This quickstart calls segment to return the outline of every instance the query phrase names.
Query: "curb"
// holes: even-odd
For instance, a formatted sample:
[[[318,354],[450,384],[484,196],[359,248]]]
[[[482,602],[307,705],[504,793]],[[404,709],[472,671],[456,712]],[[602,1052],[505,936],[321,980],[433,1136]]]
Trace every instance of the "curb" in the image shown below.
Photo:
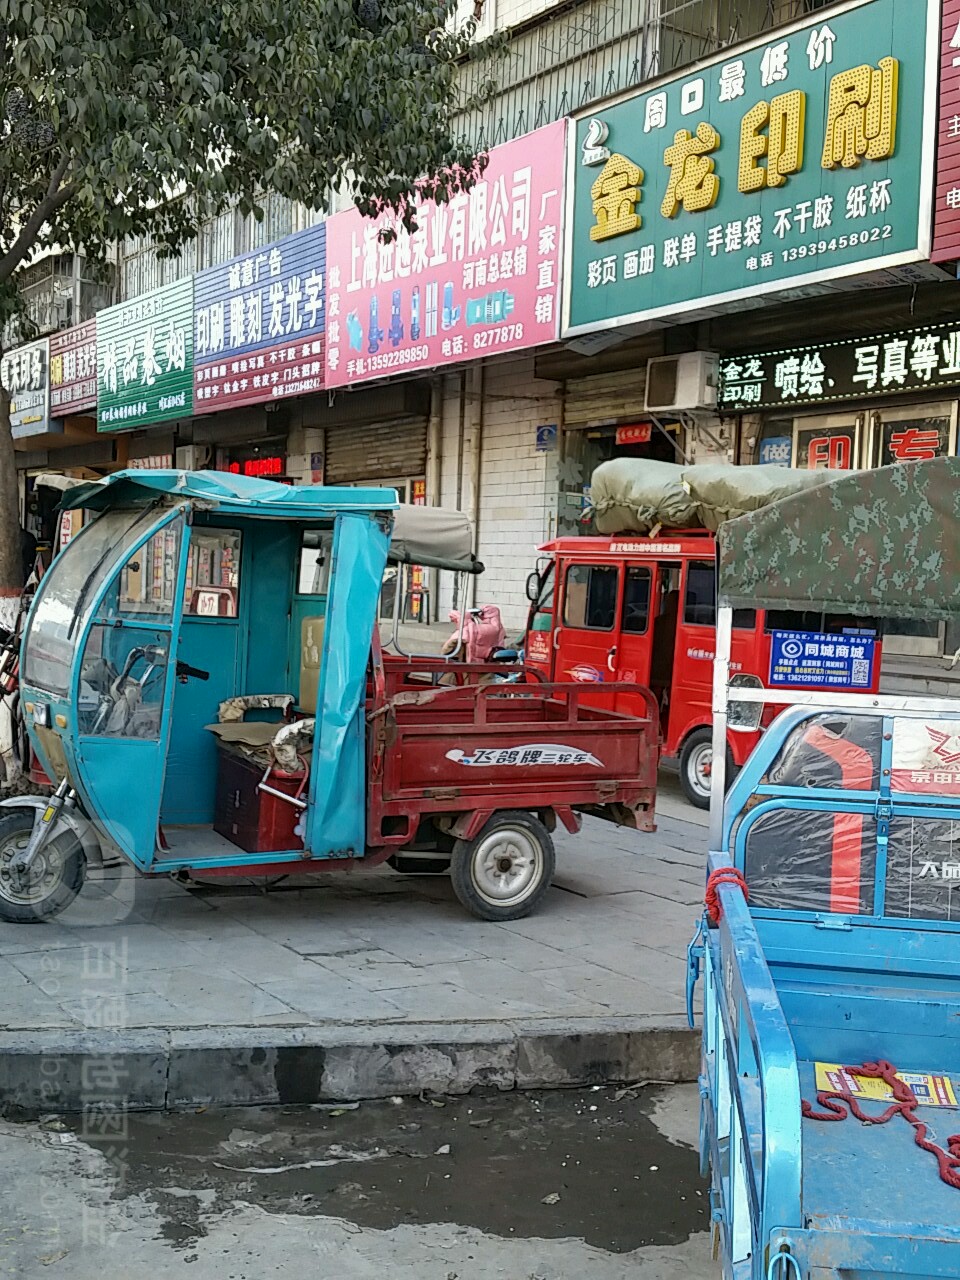
[[[0,1033],[0,1110],[28,1113],[81,1110],[96,1105],[132,1110],[171,1110],[190,1106],[296,1105],[428,1093],[463,1094],[477,1087],[503,1090],[556,1088],[649,1081],[684,1084],[698,1079],[701,1036],[679,1019],[644,1019],[583,1019],[515,1024],[336,1026],[328,1028],[235,1028],[165,1031]]]

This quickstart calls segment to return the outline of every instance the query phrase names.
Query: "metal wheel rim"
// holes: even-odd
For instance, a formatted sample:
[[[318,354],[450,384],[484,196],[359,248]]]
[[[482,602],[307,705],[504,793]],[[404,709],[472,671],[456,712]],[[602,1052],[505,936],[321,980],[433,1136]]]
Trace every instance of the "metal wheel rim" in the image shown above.
[[[21,880],[19,887],[11,872],[10,864],[15,856],[28,845],[31,832],[25,831],[10,838],[0,849],[0,897],[11,904],[19,906],[35,906],[47,899],[55,890],[63,876],[64,860],[55,842],[51,841],[37,856],[25,882]]]
[[[530,834],[519,828],[500,828],[479,840],[472,857],[472,878],[477,892],[484,901],[494,906],[513,905],[524,901],[536,891],[542,875],[543,865],[543,851],[538,841]]]
[[[687,775],[692,789],[702,796],[709,797],[711,790],[713,751],[712,744],[702,743],[693,749],[688,759],[687,766]]]

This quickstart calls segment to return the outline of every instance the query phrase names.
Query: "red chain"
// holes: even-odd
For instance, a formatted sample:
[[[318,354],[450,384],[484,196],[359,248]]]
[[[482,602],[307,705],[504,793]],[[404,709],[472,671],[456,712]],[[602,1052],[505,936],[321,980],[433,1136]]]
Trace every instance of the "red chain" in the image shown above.
[[[915,1114],[918,1101],[911,1087],[897,1077],[895,1068],[891,1063],[881,1060],[854,1067],[844,1067],[845,1072],[869,1078],[882,1079],[889,1087],[895,1100],[880,1116],[870,1116],[863,1112],[856,1097],[847,1089],[817,1092],[817,1102],[827,1111],[815,1112],[808,1100],[802,1100],[802,1114],[809,1119],[820,1121],[840,1121],[852,1115],[862,1123],[877,1125],[886,1123],[896,1115],[901,1115],[914,1129],[916,1145],[936,1157],[941,1180],[951,1187],[960,1190],[960,1133],[948,1137],[946,1150],[927,1139],[928,1126]]]
[[[718,923],[722,916],[722,908],[719,897],[718,890],[719,886],[723,884],[737,885],[741,890],[745,899],[749,901],[749,891],[743,875],[736,867],[723,867],[713,870],[708,878],[705,895],[705,906],[710,919],[714,924]]]

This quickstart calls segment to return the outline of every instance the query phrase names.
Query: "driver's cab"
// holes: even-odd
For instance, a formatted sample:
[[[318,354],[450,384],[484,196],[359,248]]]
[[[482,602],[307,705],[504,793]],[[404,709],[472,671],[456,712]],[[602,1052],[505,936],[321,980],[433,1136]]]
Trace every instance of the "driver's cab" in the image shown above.
[[[139,867],[195,864],[201,851],[219,865],[250,859],[250,846],[221,813],[233,796],[224,780],[224,755],[248,766],[286,719],[310,723],[300,747],[305,795],[282,847],[271,849],[271,861],[363,849],[363,692],[395,494],[386,490],[291,489],[268,482],[204,473],[156,472],[144,480],[119,475],[88,489],[102,513],[60,554],[43,580],[26,630],[22,667],[29,726],[49,776],[70,779],[91,819]]]

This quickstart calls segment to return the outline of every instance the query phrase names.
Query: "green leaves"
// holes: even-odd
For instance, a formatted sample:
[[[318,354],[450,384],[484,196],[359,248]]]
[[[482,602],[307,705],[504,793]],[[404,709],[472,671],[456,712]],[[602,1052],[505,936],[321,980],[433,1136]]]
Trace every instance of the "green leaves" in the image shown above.
[[[470,32],[452,29],[455,0],[222,0],[208,4],[190,0],[88,0],[82,8],[63,0],[0,0],[0,140],[0,288],[44,237],[63,246],[99,246],[128,235],[157,234],[171,250],[196,233],[199,220],[233,202],[258,215],[260,194],[272,189],[315,208],[348,171],[358,205],[369,212],[388,205],[412,226],[421,181],[442,200],[472,180],[472,157],[452,125],[458,111],[456,65],[471,49]]]

